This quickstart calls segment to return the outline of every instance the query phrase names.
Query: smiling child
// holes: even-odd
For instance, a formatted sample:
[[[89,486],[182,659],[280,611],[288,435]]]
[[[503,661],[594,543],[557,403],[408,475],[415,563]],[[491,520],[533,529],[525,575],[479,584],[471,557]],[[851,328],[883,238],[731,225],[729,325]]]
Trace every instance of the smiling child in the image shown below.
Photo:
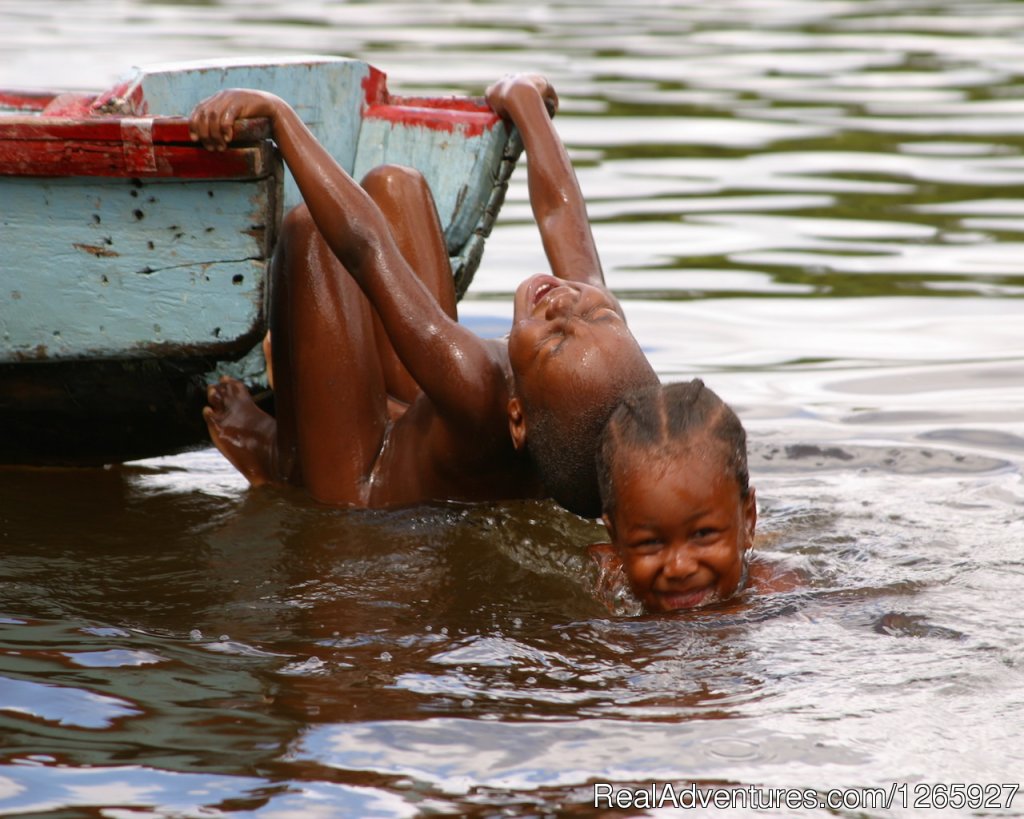
[[[757,518],[755,491],[749,484],[745,430],[734,412],[698,379],[688,382],[643,388],[628,395],[613,412],[604,431],[597,458],[604,521],[612,542],[591,548],[607,569],[621,570],[638,600],[651,613],[701,608],[730,598],[747,586],[770,586],[775,574],[767,564],[749,559]]]

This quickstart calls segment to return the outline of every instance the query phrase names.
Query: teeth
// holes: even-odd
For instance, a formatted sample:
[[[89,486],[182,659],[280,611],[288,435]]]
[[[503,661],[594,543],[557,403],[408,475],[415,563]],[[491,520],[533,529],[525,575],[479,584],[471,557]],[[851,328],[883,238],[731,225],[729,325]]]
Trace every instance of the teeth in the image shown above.
[[[556,286],[551,283],[544,283],[536,290],[534,297],[534,304],[536,304],[549,292]]]

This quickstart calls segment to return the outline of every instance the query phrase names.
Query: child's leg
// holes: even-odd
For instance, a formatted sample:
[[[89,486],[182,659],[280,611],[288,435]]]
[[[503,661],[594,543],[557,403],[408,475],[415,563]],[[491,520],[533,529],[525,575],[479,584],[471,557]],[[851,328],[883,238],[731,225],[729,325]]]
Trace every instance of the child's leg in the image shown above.
[[[456,319],[456,299],[449,257],[435,203],[426,181],[417,170],[398,166],[381,166],[368,172],[361,183],[387,218],[399,248],[409,265],[451,317]],[[399,359],[382,324],[374,310],[375,338],[389,396],[408,404],[421,390]]]
[[[277,470],[283,478],[301,482],[313,497],[326,502],[359,505],[365,502],[365,485],[384,439],[388,418],[385,384],[376,347],[371,306],[353,278],[345,270],[323,240],[304,205],[287,215],[275,260],[272,284],[271,334],[277,425]]]
[[[372,311],[367,299],[324,242],[304,205],[286,215],[271,264],[270,351],[274,382],[275,416],[271,417],[257,407],[241,382],[226,378],[208,389],[210,406],[203,410],[213,441],[227,459],[255,485],[284,481],[305,486],[312,496],[325,502],[360,505],[364,502],[364,485],[379,451],[388,421],[386,393],[375,342]]]
[[[271,331],[263,349],[270,350],[269,368],[274,374],[276,420],[257,408],[242,385],[226,378],[209,389],[210,405],[204,412],[212,439],[221,451],[255,486],[276,480],[303,485],[318,499],[340,503],[362,503],[361,491],[383,439],[387,417],[387,393],[392,391],[401,401],[410,402],[420,391],[399,360],[371,305],[322,239],[306,209],[300,206],[287,215],[271,266]],[[403,255],[446,310],[455,317],[455,297],[448,256],[432,196],[420,173],[408,169],[384,166],[369,173],[363,183],[389,221]]]

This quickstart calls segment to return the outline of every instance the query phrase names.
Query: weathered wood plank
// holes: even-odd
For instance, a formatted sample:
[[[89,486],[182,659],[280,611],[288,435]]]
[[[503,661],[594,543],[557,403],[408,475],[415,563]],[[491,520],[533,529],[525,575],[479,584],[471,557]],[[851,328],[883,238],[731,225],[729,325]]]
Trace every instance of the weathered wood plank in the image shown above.
[[[42,110],[57,94],[51,91],[27,90],[0,90],[0,109],[25,112]]]
[[[0,175],[28,177],[169,177],[179,179],[252,179],[266,176],[273,163],[271,148],[267,145],[242,148],[235,147],[222,152],[212,153],[191,145],[150,145],[125,143],[23,139],[15,141],[0,141]]]
[[[272,147],[266,140],[270,133],[269,124],[264,120],[245,120],[240,123],[235,143],[226,151],[214,153],[205,150],[190,140],[187,121],[183,119],[105,118],[82,120],[55,119],[47,117],[0,116],[0,176],[128,176],[225,179],[230,178],[253,178],[266,175],[275,164]]]
[[[62,141],[73,140],[120,143],[125,140],[124,123],[144,120],[150,129],[152,142],[185,145],[192,145],[189,133],[187,117],[101,117],[78,119],[32,115],[11,114],[0,116],[0,140],[17,140],[21,139]],[[239,120],[236,124],[235,144],[246,143],[268,138],[270,134],[269,122],[261,119]]]
[[[492,201],[496,185],[503,190],[502,161],[509,135],[503,122],[482,103],[461,102],[461,110],[444,110],[424,104],[423,100],[405,100],[404,104],[371,106],[366,112],[360,134],[354,172],[357,178],[377,165],[388,163],[413,166],[422,172],[434,196],[457,282],[463,269],[475,270],[483,246],[471,240],[482,230],[484,236],[490,228],[489,210],[501,205]],[[506,165],[504,172],[511,173],[511,167]]]
[[[360,60],[332,57],[297,57],[255,61],[248,58],[148,66],[137,79],[116,90],[115,94],[127,98],[140,93],[145,109],[134,113],[186,117],[198,102],[219,91],[228,88],[265,89],[287,100],[321,143],[348,172],[353,170],[363,107],[370,103],[379,101],[385,92],[384,74]],[[297,186],[286,169],[285,178],[284,205],[287,210],[302,201]]]
[[[8,238],[0,266],[0,361],[51,358],[133,357],[177,347],[179,356],[190,350],[227,353],[240,345],[250,345],[263,326],[263,275],[278,217],[274,176],[250,182],[222,181],[176,183],[96,180],[86,187],[73,180],[0,179],[0,234]]]

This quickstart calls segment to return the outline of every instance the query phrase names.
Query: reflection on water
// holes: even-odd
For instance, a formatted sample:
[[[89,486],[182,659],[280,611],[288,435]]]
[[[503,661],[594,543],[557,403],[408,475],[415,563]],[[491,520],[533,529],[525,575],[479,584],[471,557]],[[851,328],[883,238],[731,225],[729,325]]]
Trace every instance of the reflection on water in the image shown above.
[[[804,577],[798,588],[695,615],[622,617],[598,599],[583,546],[603,537],[601,528],[542,504],[444,505],[372,513],[321,509],[297,495],[251,491],[212,450],[105,470],[0,470],[0,814],[206,816],[588,815],[595,780],[634,786],[659,781],[816,788],[885,786],[892,782],[1020,782],[1024,630],[1014,605],[1024,587],[1022,235],[1024,18],[1012,0],[965,4],[888,0],[641,3],[384,3],[98,0],[0,0],[0,85],[104,88],[132,63],[263,53],[323,52],[363,56],[386,70],[394,90],[478,92],[509,70],[545,71],[562,93],[559,127],[574,155],[611,285],[624,296],[632,326],[665,380],[700,376],[737,407],[750,432],[762,556]],[[468,324],[493,336],[509,323],[511,289],[545,262],[518,175],[462,313]],[[849,815],[915,815],[900,804]]]

